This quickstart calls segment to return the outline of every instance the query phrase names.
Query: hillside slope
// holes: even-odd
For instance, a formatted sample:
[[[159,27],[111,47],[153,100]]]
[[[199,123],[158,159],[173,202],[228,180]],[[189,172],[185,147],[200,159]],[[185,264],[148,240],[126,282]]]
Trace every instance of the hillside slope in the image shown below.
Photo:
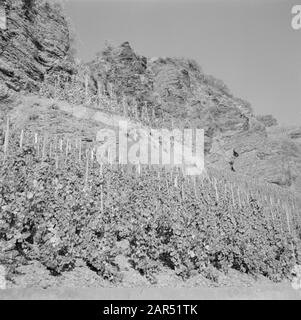
[[[296,296],[288,286],[287,280],[297,281],[301,264],[300,219],[301,153],[300,128],[279,128],[275,119],[270,115],[255,115],[249,103],[234,96],[222,81],[206,74],[194,60],[182,58],[148,58],[138,55],[127,42],[117,47],[109,46],[90,63],[75,62],[70,55],[70,38],[67,23],[59,8],[51,1],[7,0],[8,29],[0,31],[0,189],[0,267],[4,267],[5,277],[0,278],[10,288],[27,287],[52,288],[69,286],[80,287],[110,287],[114,286],[201,287],[218,286],[254,287],[286,280],[285,286],[280,287],[289,295]],[[97,149],[104,141],[95,141],[98,130],[110,128],[119,129],[119,120],[126,122],[132,131],[124,133],[129,145],[138,141],[139,129],[160,128],[205,128],[206,173],[188,176],[184,170],[156,165],[100,164]],[[279,292],[272,292],[272,296],[280,297]]]
[[[207,165],[223,170],[227,170],[289,188],[297,192],[301,190],[301,156],[300,127],[286,135],[273,134],[277,129],[277,122],[271,115],[265,116],[256,115],[248,102],[234,96],[223,82],[203,72],[202,68],[193,59],[179,58],[149,58],[141,56],[135,52],[128,42],[116,47],[109,45],[88,64],[75,64],[70,55],[70,37],[67,22],[59,8],[44,1],[6,0],[8,28],[0,31],[0,107],[3,112],[11,93],[20,91],[37,92],[48,97],[65,99],[72,103],[96,105],[104,111],[110,105],[109,112],[120,113],[125,108],[135,105],[136,118],[153,119],[146,124],[151,125],[155,122],[157,126],[167,128],[195,127],[205,129],[205,146]]]
[[[265,180],[271,183],[291,188],[296,191],[300,190],[301,154],[300,144],[297,142],[300,137],[300,128],[296,130],[286,137],[276,138],[270,134],[272,128],[277,128],[277,121],[271,116],[257,116],[248,102],[233,96],[228,88],[222,81],[204,73],[201,68],[194,60],[182,58],[156,58],[148,59],[135,53],[127,41],[118,47],[108,46],[95,60],[88,64],[91,73],[90,90],[95,93],[100,90],[109,96],[116,95],[120,101],[125,97],[130,99],[134,97],[141,113],[145,107],[152,113],[172,123],[172,127],[195,127],[205,129],[206,135],[207,164],[221,169],[232,170],[240,174]]]

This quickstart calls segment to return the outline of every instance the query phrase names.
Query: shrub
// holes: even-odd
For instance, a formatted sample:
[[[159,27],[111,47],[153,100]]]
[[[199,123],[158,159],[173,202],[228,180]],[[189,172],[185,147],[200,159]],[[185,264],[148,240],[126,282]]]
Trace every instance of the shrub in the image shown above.
[[[0,241],[1,249],[0,264],[23,263],[32,260],[38,260],[56,275],[73,268],[78,257],[83,259],[88,267],[111,281],[120,280],[118,266],[115,262],[116,256],[123,253],[137,271],[150,278],[163,266],[170,268],[185,280],[198,272],[212,279],[216,279],[215,269],[226,273],[230,268],[254,275],[263,275],[277,282],[288,276],[294,264],[300,261],[300,238],[294,233],[285,232],[280,217],[272,221],[255,198],[249,197],[240,204],[234,203],[230,190],[220,189],[217,200],[216,190],[211,180],[206,178],[200,183],[194,183],[177,173],[178,184],[174,184],[174,176],[162,169],[146,169],[139,175],[128,168],[106,167],[100,172],[97,163],[90,164],[89,175],[85,176],[85,162],[75,160],[75,154],[70,154],[66,159],[60,159],[58,167],[56,161],[47,156],[41,161],[33,147],[25,146],[21,151],[17,147],[9,155],[1,169],[0,190],[1,197],[0,210]],[[117,243],[126,239],[130,245],[126,252],[122,252]]]

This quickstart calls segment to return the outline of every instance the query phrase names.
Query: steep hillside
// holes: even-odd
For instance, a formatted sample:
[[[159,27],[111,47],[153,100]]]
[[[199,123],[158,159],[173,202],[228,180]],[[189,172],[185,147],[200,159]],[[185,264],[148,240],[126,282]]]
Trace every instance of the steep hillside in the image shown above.
[[[70,38],[67,24],[58,7],[43,1],[7,0],[8,28],[1,31],[0,81],[0,267],[4,265],[10,287],[26,285],[44,287],[69,284],[75,280],[77,286],[169,286],[230,285],[237,282],[248,285],[262,277],[278,282],[297,274],[296,267],[301,264],[300,221],[300,199],[295,191],[299,191],[301,151],[300,129],[280,130],[272,116],[256,116],[249,103],[234,96],[222,81],[206,74],[195,61],[183,58],[146,58],[135,53],[128,41],[117,47],[109,46],[88,64],[74,63],[70,53]],[[129,144],[136,143],[141,136],[138,128],[205,128],[206,173],[188,177],[185,171],[163,166],[100,163],[98,148],[105,141],[94,141],[98,130],[105,128],[119,128],[121,118],[132,130],[123,134]],[[154,140],[146,134],[149,142]]]
[[[91,73],[90,89],[94,92],[99,90],[110,96],[116,95],[120,102],[124,97],[135,98],[140,112],[146,106],[150,113],[154,113],[158,117],[171,122],[173,127],[193,127],[204,128],[206,133],[206,151],[208,165],[223,169],[231,170],[243,175],[262,179],[275,184],[288,187],[298,191],[300,187],[301,151],[300,146],[297,142],[299,135],[298,129],[291,133],[289,137],[275,138],[267,133],[277,126],[277,120],[270,115],[263,116],[255,115],[249,103],[233,96],[228,88],[222,81],[204,73],[201,68],[194,60],[182,58],[156,58],[148,59],[135,53],[127,41],[118,47],[108,46],[89,66]]]
[[[96,84],[109,95],[115,93],[119,99],[124,97],[135,98],[141,111],[145,105],[158,117],[162,117],[167,121],[172,121],[174,127],[196,127],[206,129],[206,140],[207,152],[211,149],[213,136],[219,131],[235,134],[248,129],[249,117],[253,117],[251,108],[248,103],[233,97],[223,82],[204,74],[199,66],[195,61],[187,59],[169,58],[147,59],[136,54],[127,42],[118,47],[108,47],[89,65],[92,75],[92,86]]]
[[[223,82],[205,73],[196,61],[184,58],[149,58],[141,56],[135,52],[128,42],[116,47],[109,45],[88,64],[75,64],[70,54],[70,37],[67,22],[58,7],[45,1],[6,0],[6,7],[8,26],[6,30],[0,30],[0,104],[9,99],[11,92],[26,91],[39,91],[41,95],[53,98],[58,98],[79,104],[84,103],[114,113],[123,113],[135,106],[134,116],[138,119],[146,118],[148,125],[171,128],[195,127],[205,129],[205,146],[207,165],[263,180],[298,191],[301,187],[300,175],[301,163],[300,128],[290,132],[288,136],[276,136],[273,132],[277,126],[277,121],[270,115],[255,115],[249,103],[234,96]]]

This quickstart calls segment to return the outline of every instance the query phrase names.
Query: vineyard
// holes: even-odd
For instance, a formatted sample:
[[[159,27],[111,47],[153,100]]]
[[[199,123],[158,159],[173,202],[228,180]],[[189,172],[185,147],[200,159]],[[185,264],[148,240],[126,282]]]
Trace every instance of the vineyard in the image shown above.
[[[185,125],[184,121],[178,119],[162,108],[163,100],[158,97],[156,102],[149,103],[148,101],[141,99],[139,100],[134,97],[126,96],[117,92],[112,85],[108,85],[108,89],[104,89],[100,82],[93,86],[87,72],[82,71],[78,74],[71,77],[67,77],[62,75],[57,75],[56,77],[50,76],[42,83],[39,93],[40,97],[56,100],[67,101],[71,104],[80,105],[92,106],[97,109],[115,115],[120,115],[126,118],[154,128],[183,128]]]
[[[280,126],[274,116],[266,113],[270,103],[254,105],[236,96],[224,82],[208,74],[196,60],[183,57],[148,57],[135,51],[128,41],[115,45],[107,43],[101,51],[92,56],[88,45],[97,26],[93,24],[83,50],[76,53],[76,44],[70,21],[57,1],[6,0],[4,11],[8,26],[0,34],[0,289],[30,288],[83,287],[112,288],[168,287],[203,287],[207,296],[207,287],[230,286],[236,287],[269,284],[273,288],[288,284],[290,290],[300,280],[301,256],[301,128],[297,126]],[[219,59],[223,63],[223,50],[206,56],[206,39],[199,39],[200,50],[194,45],[187,51],[198,52],[209,59],[203,66],[210,68],[210,59]],[[262,90],[272,103],[273,111],[278,102],[278,116],[282,107],[274,96],[269,82]],[[243,90],[255,102],[256,90]],[[233,82],[238,75],[227,59],[227,71],[233,69]],[[106,32],[101,24],[97,44]],[[85,62],[79,58],[84,52],[92,58]],[[276,69],[266,67],[263,76]],[[278,97],[286,94],[284,86]],[[293,100],[285,99],[288,107]],[[134,159],[135,164],[125,164]]]
[[[124,255],[133,268],[151,282],[155,281],[154,275],[163,267],[171,269],[181,278],[188,279],[198,273],[211,280],[217,280],[216,271],[228,272],[231,268],[254,276],[262,275],[274,281],[279,281],[289,276],[294,265],[300,263],[301,255],[300,200],[291,193],[280,188],[258,183],[221,173],[212,169],[202,176],[184,176],[181,170],[150,166],[100,165],[96,160],[95,149],[92,144],[60,137],[49,137],[26,131],[9,133],[9,125],[1,154],[0,197],[0,263],[13,273],[17,266],[33,261],[40,261],[53,275],[57,276],[74,268],[77,259],[82,259],[86,266],[104,278],[116,283],[122,280],[116,257]]]

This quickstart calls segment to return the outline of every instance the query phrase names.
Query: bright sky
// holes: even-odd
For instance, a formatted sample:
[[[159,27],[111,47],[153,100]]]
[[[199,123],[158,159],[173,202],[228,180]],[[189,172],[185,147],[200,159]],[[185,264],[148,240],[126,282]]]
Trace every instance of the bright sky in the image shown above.
[[[257,114],[273,114],[281,124],[292,125],[301,125],[301,29],[297,31],[292,29],[291,22],[293,16],[291,11],[294,4],[301,4],[301,0],[161,0],[67,0],[66,11],[71,20],[78,39],[78,56],[85,60],[91,59],[97,51],[101,51],[106,40],[114,44],[119,44],[128,40],[136,52],[148,57],[169,56],[184,56],[197,60],[205,72],[223,80],[234,94],[249,101]]]

